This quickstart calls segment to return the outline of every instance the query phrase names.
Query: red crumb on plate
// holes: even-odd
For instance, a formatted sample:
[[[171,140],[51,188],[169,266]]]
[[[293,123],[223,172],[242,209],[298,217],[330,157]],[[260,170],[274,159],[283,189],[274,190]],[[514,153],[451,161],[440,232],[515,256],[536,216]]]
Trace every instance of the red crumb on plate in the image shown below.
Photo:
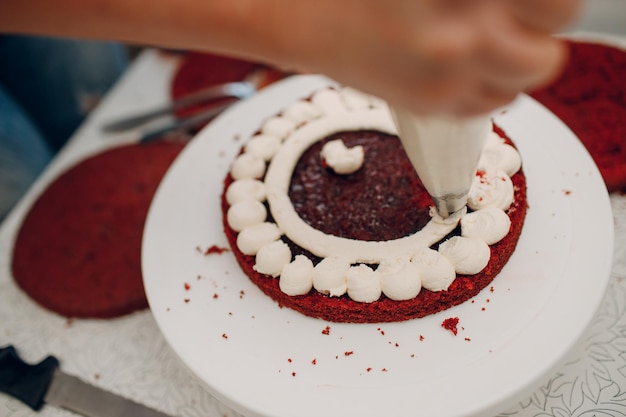
[[[459,322],[459,318],[458,317],[454,317],[452,318],[448,318],[443,321],[441,325],[443,328],[450,331],[456,336],[458,332],[457,327],[457,326]]]
[[[207,251],[204,251],[204,255],[219,254],[221,254],[230,250],[229,248],[217,246],[218,245],[212,245],[205,250]]]

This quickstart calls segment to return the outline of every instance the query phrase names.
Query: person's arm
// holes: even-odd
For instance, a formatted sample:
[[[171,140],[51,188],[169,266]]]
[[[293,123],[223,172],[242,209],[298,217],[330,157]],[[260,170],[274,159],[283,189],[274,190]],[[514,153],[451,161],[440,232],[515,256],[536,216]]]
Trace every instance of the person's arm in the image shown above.
[[[511,100],[519,91],[548,82],[559,72],[565,58],[564,47],[548,33],[570,20],[579,0],[220,0],[1,0],[0,5],[0,31],[85,38],[108,39],[138,44],[215,52],[258,60],[294,70],[323,73],[337,80],[405,107],[416,113],[443,112],[470,114],[488,111]]]

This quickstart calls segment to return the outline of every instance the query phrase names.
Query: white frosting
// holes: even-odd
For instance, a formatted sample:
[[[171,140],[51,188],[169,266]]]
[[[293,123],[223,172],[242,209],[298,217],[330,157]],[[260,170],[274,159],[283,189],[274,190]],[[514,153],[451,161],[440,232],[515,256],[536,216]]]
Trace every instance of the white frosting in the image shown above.
[[[346,107],[350,110],[361,110],[366,109],[373,106],[373,101],[371,96],[365,94],[360,91],[350,87],[346,87],[340,90],[340,95]]]
[[[347,293],[350,298],[355,301],[368,303],[373,302],[379,299],[382,291],[381,286],[381,282],[376,271],[375,271],[368,266],[360,263],[359,265],[350,267],[347,272],[346,276],[347,286]]]
[[[487,208],[467,214],[461,220],[461,224],[462,236],[466,237],[475,238],[482,240],[489,245],[495,244],[507,235],[510,229],[511,223],[510,219],[506,213],[501,209],[496,207],[487,207]]]
[[[264,205],[259,201],[251,199],[246,199],[231,205],[227,213],[227,221],[232,229],[239,232],[245,228],[263,223],[267,217],[267,211]]]
[[[447,290],[458,274],[476,274],[486,267],[490,257],[490,246],[504,237],[511,225],[505,212],[513,201],[514,191],[510,176],[519,170],[521,163],[518,152],[494,132],[490,132],[480,160],[480,169],[473,182],[468,207],[474,211],[468,214],[465,209],[443,220],[431,207],[431,219],[423,229],[409,236],[383,242],[361,241],[329,235],[311,227],[298,216],[288,196],[292,173],[302,153],[318,140],[341,131],[358,130],[374,130],[395,135],[396,129],[388,107],[384,101],[347,87],[339,91],[330,89],[320,91],[307,100],[298,101],[285,109],[281,115],[270,118],[244,148],[244,153],[235,159],[230,173],[235,180],[226,191],[226,199],[231,206],[227,214],[227,220],[234,231],[241,229],[237,238],[237,246],[245,255],[256,255],[255,271],[280,278],[279,286],[288,296],[307,294],[312,289],[330,296],[341,296],[347,293],[351,299],[361,302],[372,302],[380,298],[381,293],[394,300],[413,299],[423,288],[432,291]],[[340,139],[322,151],[325,162],[339,173],[354,172],[355,164],[348,169],[343,165],[346,159],[356,158],[357,146],[348,150]],[[303,254],[293,258],[288,246],[279,239],[284,234],[296,244],[323,259],[316,265]],[[267,213],[259,207],[264,200],[268,203],[275,224],[266,222]],[[461,221],[462,236],[455,236],[444,242],[440,241],[455,229]],[[429,248],[439,242],[439,252]],[[375,270],[364,264],[379,264]],[[334,157],[344,162],[334,163]],[[263,182],[256,179],[265,176]]]
[[[277,240],[263,245],[258,251],[255,258],[255,264],[252,268],[257,272],[275,277],[279,276],[286,265],[290,263],[292,255],[288,245],[281,240]]]
[[[322,112],[319,108],[310,102],[305,100],[302,100],[294,103],[285,109],[283,113],[283,117],[291,120],[298,126],[304,123],[315,119],[321,116]]]
[[[265,184],[257,179],[249,178],[237,180],[230,184],[225,194],[226,200],[230,205],[232,205],[243,200],[252,199],[259,201],[265,201],[266,195]]]
[[[250,153],[259,157],[265,161],[269,161],[274,155],[281,145],[281,139],[276,136],[262,133],[256,135],[246,144],[244,149],[246,153]]]
[[[344,143],[341,139],[337,139],[328,142],[324,145],[320,155],[324,162],[336,173],[342,175],[352,174],[361,168],[364,160],[364,150],[362,146],[355,146],[351,148],[346,147]]]
[[[505,142],[504,138],[503,138],[493,131],[490,131],[488,134],[485,145],[485,147],[494,146],[501,144],[504,144]]]
[[[333,115],[339,113],[344,113],[348,110],[345,105],[338,91],[331,89],[325,89],[319,91],[312,96],[311,102],[319,108],[324,115]]]
[[[518,151],[513,146],[503,143],[493,144],[489,143],[483,150],[478,166],[478,170],[487,170],[493,167],[500,169],[506,173],[511,178],[521,167],[521,157]]]
[[[243,153],[235,159],[231,168],[231,176],[236,180],[244,179],[248,178],[255,179],[261,178],[264,174],[266,169],[265,161],[257,155],[250,153]]]
[[[344,259],[330,257],[326,257],[314,267],[313,282],[314,288],[319,292],[332,296],[340,296],[346,293],[347,289],[347,272],[350,267],[350,262]]]
[[[262,133],[279,138],[280,140],[284,140],[286,138],[294,131],[296,127],[296,123],[289,119],[282,117],[276,116],[267,120],[263,125],[261,129]]]
[[[412,263],[407,259],[395,259],[391,260],[382,260],[377,271],[380,277],[381,284],[383,293],[390,299],[398,301],[411,299],[418,295],[422,287],[420,272],[416,265]]]
[[[439,252],[447,258],[455,268],[456,273],[460,274],[473,275],[482,271],[489,261],[490,257],[490,248],[485,242],[479,239],[458,236],[454,236],[439,245]]]
[[[453,265],[447,258],[437,251],[429,248],[420,248],[411,259],[412,264],[414,264],[419,271],[423,288],[433,291],[438,291],[447,290],[457,276]]]
[[[468,198],[467,206],[474,210],[480,210],[489,207],[497,207],[503,210],[507,210],[514,200],[514,189],[513,184],[509,176],[503,171],[499,169],[493,169],[486,171],[480,171],[480,174],[475,176]]]
[[[279,288],[286,294],[293,296],[306,294],[311,290],[313,283],[314,266],[311,260],[303,255],[296,255],[294,260],[290,263],[284,266],[282,270],[279,282]]]
[[[281,233],[276,224],[267,222],[266,222],[243,229],[237,236],[236,244],[239,250],[246,255],[255,255],[262,246],[280,238]]]

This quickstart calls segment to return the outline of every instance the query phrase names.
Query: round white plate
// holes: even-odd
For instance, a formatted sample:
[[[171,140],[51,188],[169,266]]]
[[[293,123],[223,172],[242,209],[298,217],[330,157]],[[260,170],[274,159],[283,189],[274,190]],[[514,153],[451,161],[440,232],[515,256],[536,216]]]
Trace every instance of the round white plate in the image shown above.
[[[574,135],[553,115],[528,97],[520,97],[508,110],[494,117],[520,149],[527,178],[529,209],[517,250],[492,286],[464,304],[429,317],[399,323],[377,324],[339,324],[313,319],[277,305],[253,285],[241,271],[231,252],[207,255],[202,252],[214,245],[228,247],[222,228],[220,200],[223,178],[242,144],[266,118],[281,111],[287,105],[333,82],[318,76],[300,76],[279,83],[226,112],[194,138],[169,170],[156,194],[146,223],[142,259],[146,291],[152,311],[170,346],[213,395],[245,416],[306,417],[490,416],[506,408],[536,387],[548,372],[553,371],[584,330],[598,306],[609,277],[613,240],[612,217],[607,192],[595,164]],[[459,317],[457,336],[440,326],[444,318]]]

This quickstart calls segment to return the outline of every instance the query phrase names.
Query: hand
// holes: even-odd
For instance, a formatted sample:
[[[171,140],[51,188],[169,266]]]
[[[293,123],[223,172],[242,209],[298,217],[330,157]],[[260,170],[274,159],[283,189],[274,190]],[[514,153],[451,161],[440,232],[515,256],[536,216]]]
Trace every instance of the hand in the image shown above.
[[[519,92],[548,83],[558,75],[566,59],[566,50],[560,41],[552,37],[550,33],[570,21],[578,7],[578,0],[411,0],[407,1],[345,0],[338,2],[332,0],[313,2],[318,6],[306,12],[309,23],[292,29],[290,48],[286,53],[285,60],[308,71],[326,73],[337,80],[377,95],[419,114],[441,112],[463,115],[485,113],[512,101]],[[307,21],[302,7],[285,12],[290,22]]]

